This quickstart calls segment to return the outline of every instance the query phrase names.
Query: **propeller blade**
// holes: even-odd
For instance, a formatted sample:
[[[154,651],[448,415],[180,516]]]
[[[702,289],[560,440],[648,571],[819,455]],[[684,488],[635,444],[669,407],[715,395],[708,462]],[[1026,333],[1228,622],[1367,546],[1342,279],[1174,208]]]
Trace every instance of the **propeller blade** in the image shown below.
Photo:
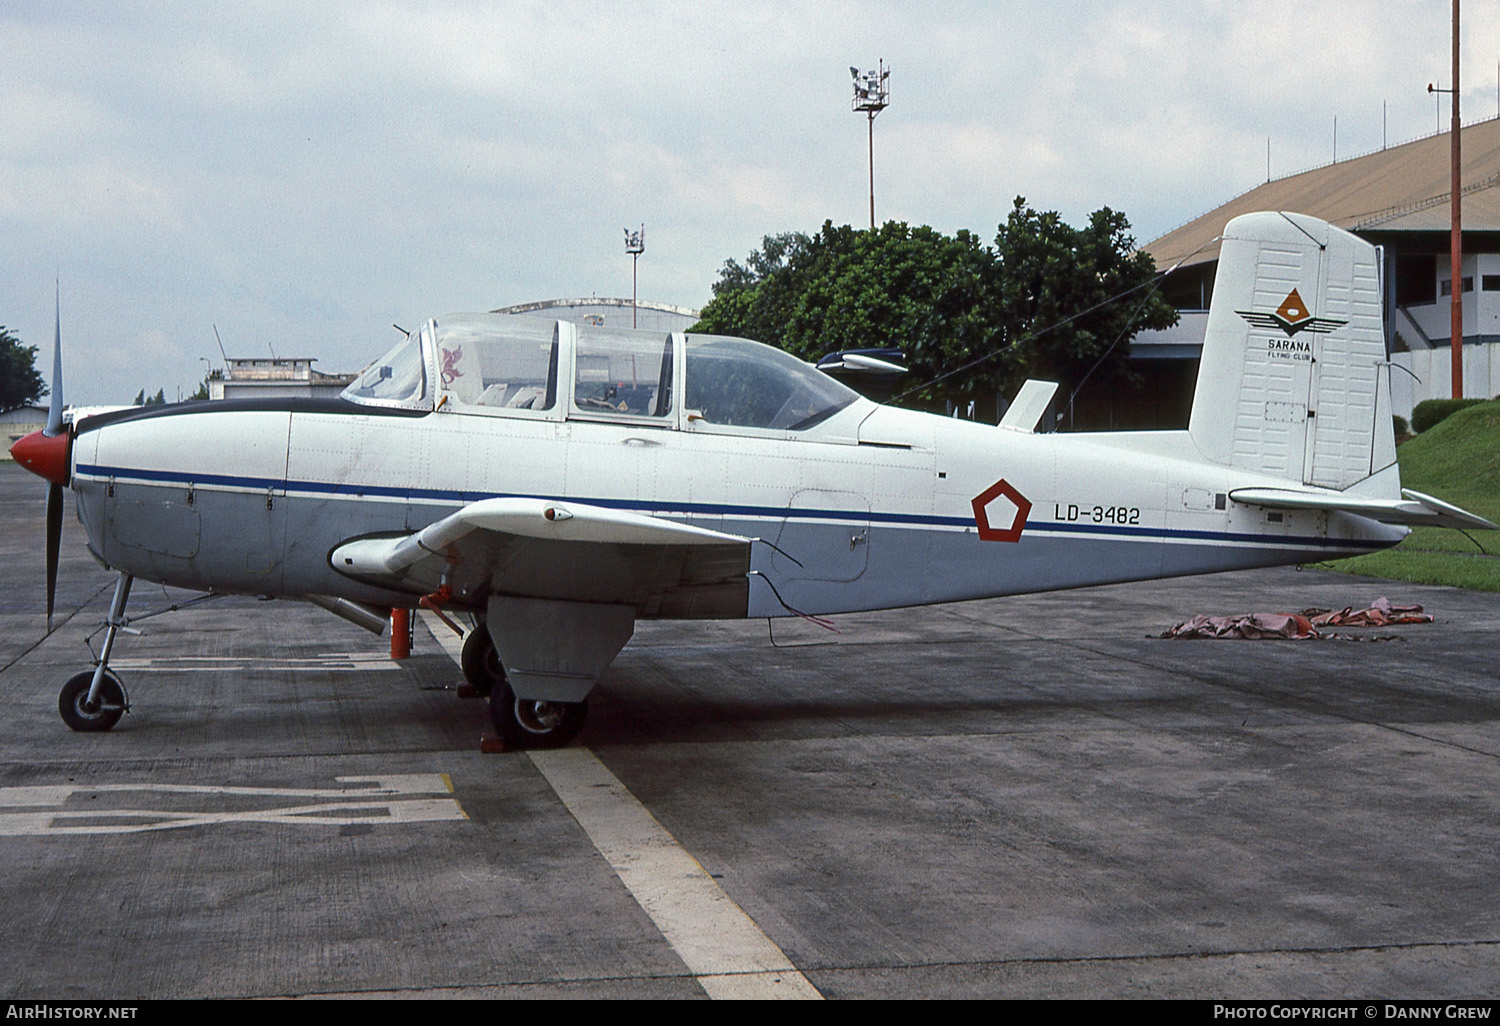
[[[46,608],[48,633],[52,631],[52,626],[59,559],[63,512],[63,486],[56,483],[49,484],[46,518],[46,585],[47,589]]]
[[[60,333],[60,283],[57,283],[55,294],[55,319],[54,356],[48,419],[44,432],[47,437],[54,437],[63,430],[63,393],[62,360]]]

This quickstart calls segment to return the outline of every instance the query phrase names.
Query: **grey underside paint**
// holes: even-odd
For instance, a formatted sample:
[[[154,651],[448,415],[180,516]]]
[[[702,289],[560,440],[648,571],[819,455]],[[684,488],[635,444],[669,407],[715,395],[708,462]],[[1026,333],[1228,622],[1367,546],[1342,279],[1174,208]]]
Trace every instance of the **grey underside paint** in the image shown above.
[[[712,618],[777,616],[869,610],[1308,561],[1389,544],[1397,538],[1310,544],[1275,539],[1126,537],[1059,532],[1043,522],[1028,527],[1018,543],[980,541],[973,530],[793,521],[794,529],[779,531],[791,548],[754,544],[748,597],[732,607],[720,602],[695,614]],[[107,563],[142,578],[182,587],[292,597],[310,594],[334,595],[378,606],[413,605],[416,595],[349,579],[331,569],[327,556],[336,545],[360,535],[410,532],[453,512],[458,506],[272,495],[245,492],[197,489],[190,506],[181,487],[120,483],[108,498],[104,482],[75,481],[80,512]],[[778,529],[775,521],[724,518],[720,529],[747,537],[762,537]],[[686,607],[640,602],[637,616],[694,617]],[[166,523],[172,531],[141,530]],[[146,544],[124,544],[121,534]],[[512,583],[510,594],[527,594]],[[475,595],[479,609],[488,596]],[[544,588],[534,593],[556,599]]]

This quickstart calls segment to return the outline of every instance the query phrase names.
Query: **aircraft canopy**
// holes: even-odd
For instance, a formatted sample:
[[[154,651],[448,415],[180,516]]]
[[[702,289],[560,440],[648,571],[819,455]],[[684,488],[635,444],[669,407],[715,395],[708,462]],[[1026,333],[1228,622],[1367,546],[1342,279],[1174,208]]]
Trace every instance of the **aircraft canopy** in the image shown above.
[[[438,319],[405,339],[369,367],[343,392],[344,398],[359,403],[431,409],[437,404],[454,412],[485,410],[520,417],[621,418],[676,427],[679,417],[708,426],[785,431],[805,431],[855,402],[859,394],[789,353],[746,339],[704,335],[682,335],[489,314],[461,314]]]

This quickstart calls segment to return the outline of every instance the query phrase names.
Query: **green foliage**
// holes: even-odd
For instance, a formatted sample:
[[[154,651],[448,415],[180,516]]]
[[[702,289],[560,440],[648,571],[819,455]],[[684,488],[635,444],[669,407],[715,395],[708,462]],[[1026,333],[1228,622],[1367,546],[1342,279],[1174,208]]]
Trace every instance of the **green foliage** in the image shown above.
[[[913,385],[949,375],[917,397],[924,403],[956,402],[1013,390],[1027,376],[1060,380],[1065,397],[1099,363],[1093,379],[1101,388],[1128,382],[1128,339],[1135,331],[1175,324],[1176,312],[1152,290],[1140,288],[1156,275],[1151,256],[1134,251],[1125,216],[1105,208],[1093,213],[1086,228],[1072,229],[1055,213],[1038,213],[1018,198],[990,248],[965,229],[951,237],[930,227],[891,222],[869,232],[826,222],[815,237],[792,233],[768,237],[744,265],[727,261],[695,331],[755,338],[812,360],[838,349],[896,347],[904,351]]]
[[[1394,434],[1399,439],[1409,435],[1411,433],[1406,419],[1398,415],[1393,415],[1392,421]]]
[[[50,392],[48,387],[35,366],[36,347],[24,345],[4,327],[0,324],[0,410],[8,410],[29,403],[35,403]]]
[[[1417,433],[1424,433],[1459,410],[1486,401],[1481,399],[1431,399],[1418,403],[1413,411],[1412,428]]]
[[[206,375],[198,387],[189,399],[195,401],[207,400],[211,398],[210,387],[210,375]]]
[[[164,394],[164,389],[159,389],[155,396],[147,397],[143,388],[138,394],[133,401],[133,405],[139,406],[162,405],[166,402]]]

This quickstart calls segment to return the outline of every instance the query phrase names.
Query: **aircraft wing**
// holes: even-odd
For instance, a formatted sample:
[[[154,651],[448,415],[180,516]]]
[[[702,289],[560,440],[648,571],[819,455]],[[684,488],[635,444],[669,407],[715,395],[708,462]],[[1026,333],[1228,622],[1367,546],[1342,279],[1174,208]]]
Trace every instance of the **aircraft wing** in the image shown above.
[[[1484,518],[1430,496],[1408,489],[1402,489],[1402,499],[1386,499],[1352,495],[1337,491],[1270,488],[1243,488],[1230,491],[1229,496],[1234,502],[1276,509],[1343,511],[1389,523],[1416,526],[1434,526],[1467,529],[1500,529],[1497,525]]]
[[[652,516],[574,502],[524,498],[498,498],[477,501],[421,530],[408,534],[350,539],[330,553],[332,567],[350,578],[415,594],[430,594],[447,583],[457,604],[483,604],[490,595],[635,606],[638,616],[707,617],[745,615],[751,539]]]

